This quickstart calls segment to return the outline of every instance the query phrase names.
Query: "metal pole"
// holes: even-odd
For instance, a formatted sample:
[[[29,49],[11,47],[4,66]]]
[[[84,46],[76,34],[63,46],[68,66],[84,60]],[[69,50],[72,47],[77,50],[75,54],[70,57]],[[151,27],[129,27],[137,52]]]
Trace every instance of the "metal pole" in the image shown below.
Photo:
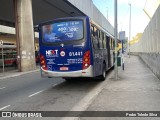
[[[2,60],[3,72],[4,74],[4,58],[3,45],[3,40],[1,40],[2,50]]]
[[[124,70],[124,40],[121,40],[122,46],[122,70]]]
[[[114,8],[115,9],[114,12],[115,12],[114,17],[114,28],[115,42],[115,57],[114,55],[115,59],[115,80],[118,80],[118,72],[117,59],[117,49],[118,51],[117,44],[117,0],[113,1],[115,2],[114,5],[115,3]]]
[[[128,44],[129,46],[128,45],[129,49],[129,59],[130,57],[130,45],[131,33],[131,4],[129,3],[130,8],[130,12],[129,25],[129,37]]]
[[[108,19],[108,6],[107,8],[107,21]]]

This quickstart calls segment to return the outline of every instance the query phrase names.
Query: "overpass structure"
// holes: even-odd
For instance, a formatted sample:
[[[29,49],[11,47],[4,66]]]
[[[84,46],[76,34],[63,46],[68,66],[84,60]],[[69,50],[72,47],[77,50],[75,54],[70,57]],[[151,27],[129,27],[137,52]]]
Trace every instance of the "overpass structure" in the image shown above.
[[[111,34],[114,35],[114,29],[113,27],[108,21],[94,5],[92,1],[93,0],[86,0],[84,5],[84,1],[80,0],[0,0],[0,25],[10,26],[11,27],[15,27],[16,29],[16,37],[17,51],[18,57],[17,55],[18,63],[18,67],[19,71],[28,71],[32,70],[36,68],[35,66],[34,39],[34,25],[36,25],[44,21],[47,21],[53,19],[62,17],[83,16],[87,15],[88,16],[105,29]],[[0,34],[1,33],[6,31],[0,30]],[[10,31],[14,34],[14,30]]]
[[[158,77],[159,79],[160,77],[160,68],[159,70],[160,66],[160,4],[153,16],[151,20],[145,29],[141,39],[140,40],[140,41],[132,45],[131,46],[131,52],[135,54],[138,54],[142,59],[151,69]]]

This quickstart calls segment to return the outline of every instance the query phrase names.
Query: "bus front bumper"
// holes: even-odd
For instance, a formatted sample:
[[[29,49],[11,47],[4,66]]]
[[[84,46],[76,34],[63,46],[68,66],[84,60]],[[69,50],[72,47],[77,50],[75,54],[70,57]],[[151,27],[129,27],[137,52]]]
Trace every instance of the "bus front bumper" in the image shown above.
[[[66,72],[57,72],[53,71],[45,70],[41,67],[41,73],[42,77],[93,77],[93,67],[91,66],[90,65],[87,69],[83,70],[76,71]]]

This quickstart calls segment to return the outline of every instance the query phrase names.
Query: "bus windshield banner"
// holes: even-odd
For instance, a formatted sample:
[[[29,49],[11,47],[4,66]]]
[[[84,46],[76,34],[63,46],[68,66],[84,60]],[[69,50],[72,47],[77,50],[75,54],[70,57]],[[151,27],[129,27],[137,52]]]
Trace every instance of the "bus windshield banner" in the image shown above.
[[[66,41],[79,40],[83,38],[83,21],[79,20],[80,21],[75,20],[77,21],[73,21],[59,22],[51,24],[44,25],[42,30],[43,34],[43,41],[46,42],[62,42]]]

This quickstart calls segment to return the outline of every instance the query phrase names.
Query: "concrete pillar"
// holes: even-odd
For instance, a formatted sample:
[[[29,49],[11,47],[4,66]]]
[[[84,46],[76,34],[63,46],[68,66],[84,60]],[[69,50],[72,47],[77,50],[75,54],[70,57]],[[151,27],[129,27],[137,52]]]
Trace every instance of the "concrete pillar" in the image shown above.
[[[16,27],[17,43],[17,47],[18,57],[17,55],[18,63],[18,68],[20,72],[28,71],[33,70],[36,68],[35,59],[35,55],[34,38],[33,24],[32,7],[32,0],[14,0],[15,10],[15,23]]]

